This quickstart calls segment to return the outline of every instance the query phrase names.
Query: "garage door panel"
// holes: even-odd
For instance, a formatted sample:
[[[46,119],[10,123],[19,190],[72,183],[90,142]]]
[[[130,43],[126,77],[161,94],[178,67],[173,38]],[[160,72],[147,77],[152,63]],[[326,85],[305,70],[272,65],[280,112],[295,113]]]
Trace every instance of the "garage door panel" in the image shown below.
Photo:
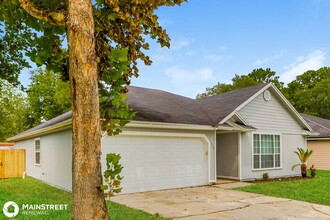
[[[207,167],[208,162],[207,155],[207,146],[198,138],[149,137],[127,136],[119,136],[115,137],[107,137],[102,140],[102,164],[105,159],[106,154],[112,152],[121,154],[122,157],[121,162],[123,166],[122,176],[124,176],[122,183],[124,193],[133,192],[138,192],[162,189],[176,188],[180,187],[200,185],[204,185],[208,183],[207,173],[208,173]]]

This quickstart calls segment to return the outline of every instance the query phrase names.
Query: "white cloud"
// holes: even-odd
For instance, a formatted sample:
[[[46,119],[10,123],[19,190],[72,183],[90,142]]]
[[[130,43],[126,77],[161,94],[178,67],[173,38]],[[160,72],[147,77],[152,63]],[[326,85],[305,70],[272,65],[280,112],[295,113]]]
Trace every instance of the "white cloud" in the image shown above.
[[[223,56],[219,55],[212,54],[208,54],[204,56],[204,59],[214,62],[218,62],[222,60],[223,60]]]
[[[164,62],[173,61],[173,56],[167,51],[161,51],[163,52],[158,52],[158,53],[152,56],[151,55],[151,60],[155,62],[159,62],[157,63]]]
[[[197,94],[203,92],[206,87],[211,84],[212,85],[215,80],[215,75],[212,69],[208,68],[193,70],[186,69],[175,66],[166,70],[165,73],[170,79],[171,84],[175,87],[174,93],[182,95],[188,97],[195,98]]]
[[[230,55],[222,55],[212,54],[208,54],[204,56],[204,59],[207,60],[214,62],[219,62],[223,60],[229,60],[233,57]]]
[[[191,44],[192,41],[190,40],[185,39],[181,40],[173,40],[171,43],[171,50],[179,50]]]
[[[214,75],[214,73],[212,69],[208,68],[199,69],[195,70],[189,70],[175,66],[166,70],[166,75],[170,77],[170,79],[173,84],[181,86],[182,85],[189,86],[186,84],[192,84],[197,83],[202,81],[203,82],[213,79]]]
[[[255,65],[261,65],[271,60],[269,59],[271,58],[267,57],[263,59],[259,59],[255,61]]]
[[[282,81],[285,83],[288,83],[295,79],[295,77],[302,74],[308,70],[316,70],[324,66],[324,63],[326,52],[321,50],[316,50],[305,56],[299,56],[297,57],[295,62],[289,65],[284,67],[287,71],[285,72],[280,76]]]
[[[188,56],[192,56],[195,55],[195,52],[191,51],[187,51],[185,54]]]
[[[188,69],[176,66],[166,69],[165,73],[169,78],[170,84],[172,84],[174,88],[172,92],[191,98],[195,98],[197,94],[203,92],[206,87],[213,84],[216,78],[214,71],[210,68],[192,69]]]
[[[174,24],[173,20],[167,19],[160,19],[158,20],[162,27],[163,25],[163,27],[166,26]]]
[[[261,59],[257,59],[255,62],[255,65],[262,65],[268,62],[278,59],[284,54],[286,53],[286,50],[281,50],[279,53],[274,55],[270,57],[266,57]]]
[[[215,62],[219,62],[225,60],[229,60],[233,57],[230,55],[226,55],[225,52],[228,48],[225,46],[220,46],[211,52],[203,47],[202,51],[204,55],[203,54],[203,59],[208,61]]]
[[[220,46],[219,50],[220,48],[220,51],[225,51],[229,48],[225,46]]]

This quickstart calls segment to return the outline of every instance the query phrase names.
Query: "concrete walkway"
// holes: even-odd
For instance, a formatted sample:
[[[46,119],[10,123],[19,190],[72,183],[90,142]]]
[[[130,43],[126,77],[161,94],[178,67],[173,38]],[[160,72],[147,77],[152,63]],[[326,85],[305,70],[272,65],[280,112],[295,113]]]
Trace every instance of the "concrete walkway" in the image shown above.
[[[326,220],[330,220],[330,206],[323,206],[310,203],[287,199],[278,198],[231,190],[230,188],[239,186],[246,183],[235,182],[237,183],[222,184],[217,185],[158,191],[143,193],[130,194],[115,196],[111,200],[122,204],[154,214],[157,213],[165,217],[169,217],[174,219],[193,220],[231,219],[244,220],[274,219],[301,220],[309,219]]]

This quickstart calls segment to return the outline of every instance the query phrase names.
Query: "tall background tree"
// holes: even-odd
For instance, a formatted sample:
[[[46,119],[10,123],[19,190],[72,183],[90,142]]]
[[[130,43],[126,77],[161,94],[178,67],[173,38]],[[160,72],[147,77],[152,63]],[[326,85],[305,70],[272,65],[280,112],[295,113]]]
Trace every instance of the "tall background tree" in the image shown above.
[[[0,142],[5,140],[10,137],[25,130],[27,128],[26,121],[27,104],[24,96],[23,92],[12,85],[12,84],[5,80],[0,80],[0,138]]]
[[[52,1],[30,0],[2,0],[0,8],[0,22],[4,23],[5,33],[18,33],[10,40],[24,39],[22,50],[26,51],[26,55],[39,66],[44,65],[55,72],[62,71],[63,78],[70,79],[73,117],[73,197],[72,218],[77,219],[104,219],[108,218],[103,192],[100,188],[102,180],[100,170],[100,114],[103,119],[102,127],[110,134],[115,134],[119,132],[118,127],[126,124],[134,115],[124,101],[127,90],[125,86],[129,84],[131,76],[138,76],[137,60],[141,60],[147,65],[151,64],[149,57],[145,55],[144,51],[150,48],[144,37],[149,35],[162,46],[169,46],[170,39],[166,32],[158,23],[158,18],[155,13],[159,6],[173,6],[181,3],[185,0],[119,0],[56,0]],[[63,46],[66,39],[68,52]],[[99,94],[104,97],[99,100]]]
[[[265,69],[256,69],[246,75],[235,75],[230,84],[223,83],[219,83],[213,87],[207,88],[205,92],[197,95],[197,98],[201,98],[231,91],[236,89],[240,89],[251,86],[270,82],[274,83],[277,87],[297,110],[302,113],[318,116],[323,118],[330,119],[330,67],[324,67],[317,70],[309,70],[299,75],[291,82],[284,86],[284,83],[280,81],[280,77],[275,74],[277,73],[269,68]]]
[[[197,95],[197,98],[201,98],[217,94],[228,92],[233,90],[240,89],[251,86],[266,83],[272,82],[273,83],[280,89],[283,87],[283,83],[279,81],[279,76],[276,76],[276,72],[271,70],[270,68],[265,69],[259,68],[260,69],[255,69],[250,73],[246,75],[237,75],[237,73],[233,79],[232,77],[232,83],[228,84],[219,82],[218,84],[212,87],[208,88],[206,88],[206,92]]]
[[[61,79],[61,74],[39,68],[40,69],[31,72],[30,78],[31,82],[26,91],[27,93],[28,111],[29,127],[32,127],[38,125],[42,122],[47,121],[59,115],[71,110],[71,105],[70,86],[69,82],[63,82]]]
[[[25,37],[20,35],[20,29],[25,28],[18,23],[12,29],[6,30],[8,24],[0,20],[0,78],[5,80],[13,85],[17,86],[20,84],[18,80],[18,76],[20,72],[23,68],[30,67],[30,66],[26,60],[25,62],[23,50],[26,48],[25,45],[26,40]]]
[[[313,115],[325,118],[330,119],[330,67],[324,67],[317,70],[310,70],[296,77],[296,79],[289,83],[286,88],[283,89],[283,93],[298,111],[302,113]]]

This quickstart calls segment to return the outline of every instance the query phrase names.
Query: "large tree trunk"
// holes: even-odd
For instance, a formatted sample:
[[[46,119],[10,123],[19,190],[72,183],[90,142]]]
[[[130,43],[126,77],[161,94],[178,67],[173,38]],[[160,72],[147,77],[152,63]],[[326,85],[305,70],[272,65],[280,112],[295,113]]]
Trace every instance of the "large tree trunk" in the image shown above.
[[[69,73],[71,85],[73,120],[73,144],[72,165],[73,169],[72,178],[73,190],[72,215],[72,219],[108,219],[107,211],[103,191],[99,190],[102,182],[100,159],[100,122],[99,105],[98,86],[97,65],[95,55],[94,24],[92,9],[92,0],[68,0],[67,32],[69,52]]]

